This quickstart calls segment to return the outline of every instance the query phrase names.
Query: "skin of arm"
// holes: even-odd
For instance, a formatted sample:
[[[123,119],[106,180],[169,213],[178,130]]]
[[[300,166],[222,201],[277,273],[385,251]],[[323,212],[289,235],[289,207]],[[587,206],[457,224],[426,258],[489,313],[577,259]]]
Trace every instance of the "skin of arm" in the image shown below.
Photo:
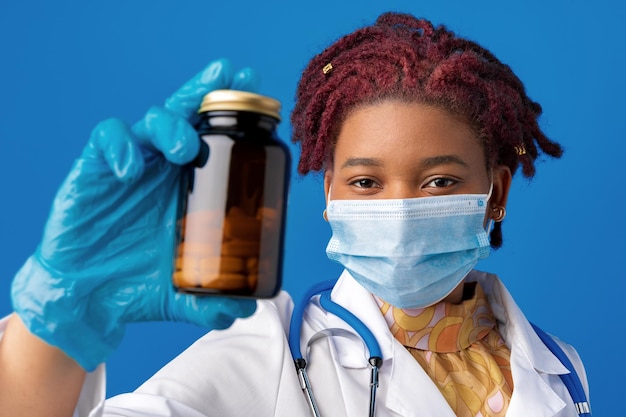
[[[86,374],[85,370],[61,350],[48,344],[28,331],[17,314],[13,314],[10,318],[5,332],[0,342],[0,415],[16,417],[71,417],[79,397]]]

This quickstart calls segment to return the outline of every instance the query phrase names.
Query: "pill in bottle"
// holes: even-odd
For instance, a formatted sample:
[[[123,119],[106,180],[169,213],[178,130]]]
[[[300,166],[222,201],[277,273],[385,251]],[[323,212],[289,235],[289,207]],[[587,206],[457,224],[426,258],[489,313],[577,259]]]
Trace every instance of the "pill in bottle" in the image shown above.
[[[178,210],[173,271],[173,284],[178,291],[187,293],[229,295],[259,298],[273,297],[281,289],[285,221],[291,159],[287,146],[278,138],[276,130],[280,120],[280,101],[262,95],[234,90],[217,90],[205,95],[199,111],[199,121],[196,126],[200,139],[201,149],[195,163],[183,170],[181,193]]]

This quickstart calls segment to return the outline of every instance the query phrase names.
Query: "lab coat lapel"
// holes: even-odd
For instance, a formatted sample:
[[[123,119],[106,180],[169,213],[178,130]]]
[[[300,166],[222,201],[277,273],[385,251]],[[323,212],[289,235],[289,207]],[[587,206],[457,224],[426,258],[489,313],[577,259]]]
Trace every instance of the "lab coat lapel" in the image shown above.
[[[519,345],[514,345],[511,354],[511,368],[514,378],[514,389],[507,413],[507,417],[524,417],[529,416],[544,417],[555,416],[564,408],[566,404],[557,394],[552,386],[533,368],[528,359],[523,353],[519,352]]]
[[[436,416],[441,417],[455,417],[454,413],[440,391],[416,360],[400,343],[396,342],[395,355],[387,366],[391,365],[391,377],[384,381],[388,385],[384,401],[386,408],[401,416],[416,417]]]
[[[566,404],[563,398],[569,398],[566,389],[559,381],[559,374],[564,374],[569,372],[539,338],[528,321],[512,298],[508,291],[495,275],[474,271],[470,277],[479,281],[489,300],[501,334],[510,347],[511,351],[511,368],[513,377],[514,389],[507,413],[507,417],[522,417],[531,416],[542,417],[555,416],[565,408]]]

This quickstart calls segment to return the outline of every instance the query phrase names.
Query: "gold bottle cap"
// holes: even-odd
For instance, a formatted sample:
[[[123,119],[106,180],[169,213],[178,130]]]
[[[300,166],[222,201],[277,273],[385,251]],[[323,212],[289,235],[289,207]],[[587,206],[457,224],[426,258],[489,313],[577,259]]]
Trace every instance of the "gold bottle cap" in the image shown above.
[[[221,110],[244,111],[249,111],[263,114],[281,120],[280,115],[281,104],[278,100],[265,96],[253,93],[235,90],[215,90],[205,95],[198,113]]]

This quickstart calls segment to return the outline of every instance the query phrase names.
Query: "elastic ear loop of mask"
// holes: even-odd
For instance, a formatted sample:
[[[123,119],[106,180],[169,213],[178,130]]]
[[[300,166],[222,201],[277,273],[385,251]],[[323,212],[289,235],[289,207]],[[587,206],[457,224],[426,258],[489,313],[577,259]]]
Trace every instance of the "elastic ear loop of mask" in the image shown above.
[[[326,222],[328,222],[327,212],[328,206],[330,203],[330,197],[332,186],[332,184],[329,184],[329,188],[327,196],[326,205],[326,207],[323,212],[323,217]]]
[[[489,191],[486,197],[486,200],[485,204],[487,208],[486,210],[486,214],[488,214],[489,201],[492,195],[493,188],[494,184],[493,185],[493,180],[492,178]],[[486,229],[485,230],[487,234],[488,238],[493,228],[495,222],[494,222],[490,215],[489,218]]]

